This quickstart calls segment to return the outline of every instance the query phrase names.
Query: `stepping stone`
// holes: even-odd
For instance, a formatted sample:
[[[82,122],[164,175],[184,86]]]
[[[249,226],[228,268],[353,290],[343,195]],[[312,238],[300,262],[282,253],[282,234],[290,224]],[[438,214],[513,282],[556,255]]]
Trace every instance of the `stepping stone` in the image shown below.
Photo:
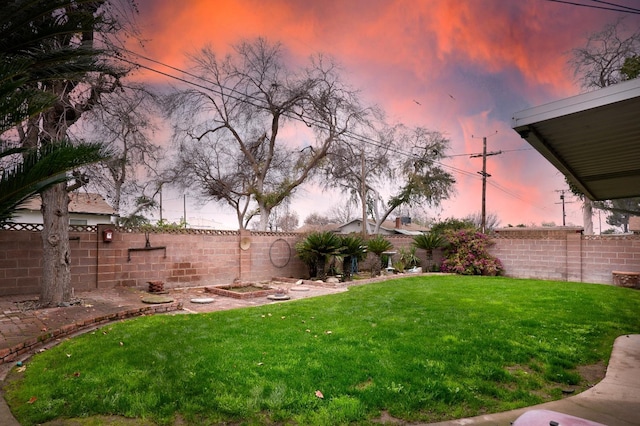
[[[290,298],[290,296],[286,295],[273,294],[266,297],[270,300],[289,300]]]
[[[151,304],[159,304],[170,303],[174,301],[174,299],[170,297],[161,295],[149,295],[144,297],[140,300],[144,303]]]
[[[202,297],[204,298],[194,298],[190,300],[191,303],[202,304],[206,304],[214,302],[214,298]]]
[[[309,291],[309,287],[301,286],[295,286],[290,288],[290,291]]]

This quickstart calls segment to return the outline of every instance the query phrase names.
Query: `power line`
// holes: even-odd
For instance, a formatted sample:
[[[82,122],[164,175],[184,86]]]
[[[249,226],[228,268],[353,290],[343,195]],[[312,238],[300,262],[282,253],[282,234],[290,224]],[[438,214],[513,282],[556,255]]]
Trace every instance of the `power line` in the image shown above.
[[[218,95],[223,96],[239,101],[248,103],[253,106],[258,107],[262,107],[262,105],[252,103],[247,101],[248,98],[262,104],[262,100],[254,96],[248,95],[231,88],[227,88],[205,78],[138,53],[122,48],[120,50],[131,54],[148,61],[187,75],[197,80],[202,82],[220,86],[230,92],[226,93],[209,86],[159,70],[153,67],[120,57],[118,59],[133,65],[198,88],[212,92]],[[391,152],[411,158],[417,158],[419,157],[415,154],[387,146],[366,136],[360,135],[347,130],[344,134],[354,140],[359,142],[386,149]],[[432,162],[455,173],[469,177],[480,178],[475,173],[436,161]],[[538,207],[503,187],[493,182],[487,182],[492,186],[511,197],[532,205]],[[299,116],[295,115],[287,114],[287,117],[303,123],[308,126],[309,124]],[[512,152],[530,150],[533,148],[523,148],[519,149],[507,150],[500,152]],[[310,118],[316,125],[326,130],[324,124]],[[471,155],[469,154],[446,155],[445,158],[466,155]],[[235,96],[230,93],[237,93],[243,97]]]
[[[534,149],[532,148],[518,148],[520,149],[502,150],[498,150],[502,153],[514,152],[523,151],[531,151]],[[479,154],[463,153],[461,154],[456,154],[446,155],[447,158],[454,157],[467,156],[472,157],[477,155]]]
[[[545,1],[570,5],[583,7],[604,10],[619,12],[623,13],[640,14],[640,9],[633,8],[626,6],[619,5],[612,3],[602,1],[592,0],[597,3],[608,4],[615,7],[600,6],[588,4],[578,3],[572,1],[564,0],[547,0]]]
[[[636,12],[640,12],[640,9],[634,8],[627,6],[623,5],[619,5],[614,3],[601,0],[590,0],[596,3],[599,3],[617,7],[625,9]]]

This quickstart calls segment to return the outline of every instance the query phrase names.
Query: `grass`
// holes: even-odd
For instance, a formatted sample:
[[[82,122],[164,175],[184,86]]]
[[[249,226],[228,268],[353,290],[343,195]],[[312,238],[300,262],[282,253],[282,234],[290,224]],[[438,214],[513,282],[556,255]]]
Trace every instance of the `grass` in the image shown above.
[[[640,292],[611,286],[487,277],[436,276],[410,278],[353,287],[346,293],[265,306],[204,314],[145,317],[114,324],[65,342],[32,358],[23,373],[15,375],[5,391],[11,409],[22,425],[38,424],[52,419],[115,415],[150,420],[158,424],[173,424],[177,415],[181,424],[214,424],[228,422],[244,424],[370,424],[384,412],[402,420],[428,422],[507,410],[559,398],[564,387],[582,385],[576,367],[608,360],[613,340],[619,335],[640,332]]]

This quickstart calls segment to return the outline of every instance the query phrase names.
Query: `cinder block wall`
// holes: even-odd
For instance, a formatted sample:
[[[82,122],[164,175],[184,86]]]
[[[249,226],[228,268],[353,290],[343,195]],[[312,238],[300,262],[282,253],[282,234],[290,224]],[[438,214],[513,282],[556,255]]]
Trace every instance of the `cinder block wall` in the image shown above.
[[[555,228],[503,228],[498,230],[494,238],[495,244],[490,251],[501,260],[505,267],[505,275],[515,277],[563,280],[581,282],[612,284],[612,271],[621,271],[640,272],[640,235],[597,235],[585,236],[581,234],[582,228],[559,227]]]
[[[304,237],[300,234],[239,231],[180,230],[169,233],[150,233],[147,240],[145,232],[114,228],[110,225],[99,225],[95,227],[72,227],[70,234],[72,285],[76,291],[81,291],[119,286],[145,287],[148,281],[163,281],[168,288],[232,283],[236,278],[245,281],[264,281],[276,276],[308,278],[308,270],[295,254],[295,243]],[[505,228],[497,231],[491,252],[501,260],[505,267],[505,275],[513,277],[561,280],[612,284],[612,271],[618,270],[640,272],[640,235],[581,236],[581,228]],[[42,245],[40,233],[36,225],[28,225],[24,230],[0,230],[0,295],[37,294],[40,290],[42,271]],[[411,246],[412,238],[405,236],[388,236],[396,251]],[[115,230],[113,242],[104,242],[101,235],[106,227]],[[427,256],[424,250],[416,250],[424,265]],[[440,263],[442,254],[439,250],[434,252],[434,262]],[[361,268],[370,268],[369,261],[361,264]]]
[[[230,231],[181,230],[170,233],[151,233],[147,235],[143,232],[115,228],[110,225],[99,225],[95,227],[72,227],[83,231],[70,231],[72,285],[75,291],[81,291],[119,286],[145,287],[148,281],[163,281],[166,288],[223,284],[231,283],[237,279],[244,281],[259,281],[268,280],[275,276],[303,277],[306,273],[306,267],[295,255],[295,244],[302,236],[298,234],[272,233],[259,233]],[[42,272],[42,242],[37,226],[30,225],[27,230],[0,230],[0,295],[29,294],[39,294]],[[115,231],[111,242],[104,242],[102,235],[107,228]]]

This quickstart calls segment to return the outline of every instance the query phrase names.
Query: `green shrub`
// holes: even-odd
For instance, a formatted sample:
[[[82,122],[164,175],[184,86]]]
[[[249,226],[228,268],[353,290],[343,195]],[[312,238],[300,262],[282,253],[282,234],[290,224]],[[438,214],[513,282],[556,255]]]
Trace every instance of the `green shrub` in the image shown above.
[[[341,240],[335,233],[328,231],[323,232],[312,232],[303,240],[295,245],[296,251],[299,257],[309,268],[310,277],[317,277],[321,279],[326,278],[326,263],[334,256],[340,255],[340,250]]]
[[[367,247],[362,238],[356,235],[347,235],[340,238],[340,249],[339,249],[342,259],[343,267],[342,265],[343,281],[351,281],[352,265],[353,260],[360,261],[366,257]]]
[[[435,269],[433,263],[433,250],[444,247],[447,243],[447,241],[444,236],[437,232],[432,231],[426,234],[421,234],[414,237],[412,243],[415,248],[424,249],[426,252],[427,257],[427,261],[426,270],[431,270]]]
[[[445,236],[447,240],[448,244],[444,254],[444,258],[441,269],[444,272],[450,272],[465,275],[499,275],[504,269],[501,261],[488,253],[488,248],[491,244],[490,239],[483,233],[470,229],[463,229],[456,231],[450,230],[445,232]]]
[[[376,276],[379,275],[382,267],[382,253],[391,250],[394,246],[386,239],[382,235],[377,235],[367,241],[367,247],[369,252],[373,253],[377,256],[378,260],[372,268],[372,276]]]
[[[417,247],[413,246],[409,248],[400,248],[398,251],[398,260],[393,264],[394,268],[400,272],[404,272],[406,268],[407,269],[414,268],[420,264],[420,259],[416,255],[416,248]]]

